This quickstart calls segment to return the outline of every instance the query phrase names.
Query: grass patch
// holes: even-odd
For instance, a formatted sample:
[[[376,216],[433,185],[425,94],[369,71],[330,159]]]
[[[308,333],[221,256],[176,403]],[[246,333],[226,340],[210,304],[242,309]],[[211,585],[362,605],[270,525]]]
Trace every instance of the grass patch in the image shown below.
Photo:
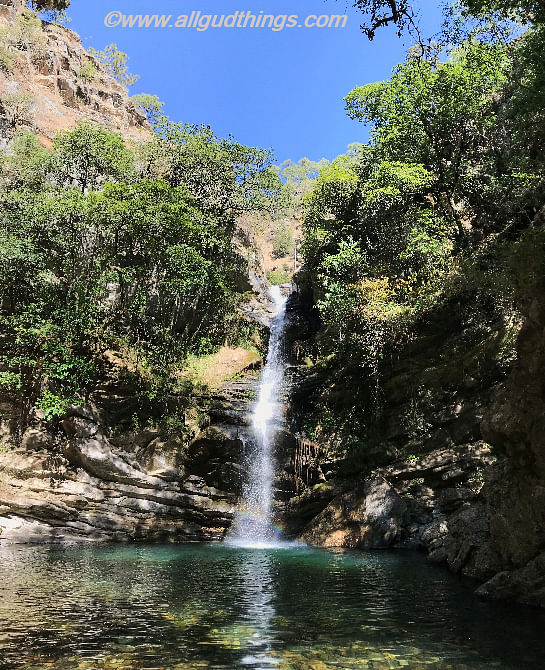
[[[202,385],[212,389],[217,388],[227,381],[236,377],[250,366],[260,364],[262,358],[254,351],[238,347],[222,347],[218,352],[204,357],[190,356],[187,361],[187,367],[182,371],[181,376],[197,385]]]
[[[288,268],[284,267],[267,273],[267,279],[271,285],[280,285],[290,283],[292,282],[292,274]]]

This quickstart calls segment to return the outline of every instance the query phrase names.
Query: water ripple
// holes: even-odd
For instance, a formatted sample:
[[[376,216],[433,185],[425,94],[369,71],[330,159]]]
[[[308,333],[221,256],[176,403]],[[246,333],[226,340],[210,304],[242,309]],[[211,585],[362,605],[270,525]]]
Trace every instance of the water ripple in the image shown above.
[[[338,668],[396,669],[401,668],[474,670],[495,668],[532,670],[543,667],[545,613],[478,601],[455,577],[412,554],[330,552],[301,548],[281,551],[251,550],[221,546],[190,545],[161,547],[137,546],[57,549],[42,547],[5,547],[0,550],[0,668],[44,669],[157,668],[181,670],[241,668],[299,670]]]

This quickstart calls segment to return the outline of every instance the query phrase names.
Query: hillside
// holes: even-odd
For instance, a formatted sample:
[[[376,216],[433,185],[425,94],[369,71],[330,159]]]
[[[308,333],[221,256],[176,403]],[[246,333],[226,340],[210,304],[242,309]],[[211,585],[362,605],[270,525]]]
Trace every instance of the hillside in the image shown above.
[[[4,0],[1,7],[0,26],[6,33],[3,38],[2,63],[0,70],[0,102],[2,106],[2,121],[0,128],[4,141],[11,135],[15,126],[22,126],[34,129],[45,144],[49,144],[58,132],[74,127],[79,121],[90,120],[122,134],[127,141],[142,141],[150,137],[152,131],[143,114],[137,111],[125,88],[103,69],[98,60],[84,49],[79,36],[67,28],[53,24],[43,24],[43,30],[20,18],[24,3],[19,0]],[[91,74],[85,77],[85,68],[89,69],[91,63]]]

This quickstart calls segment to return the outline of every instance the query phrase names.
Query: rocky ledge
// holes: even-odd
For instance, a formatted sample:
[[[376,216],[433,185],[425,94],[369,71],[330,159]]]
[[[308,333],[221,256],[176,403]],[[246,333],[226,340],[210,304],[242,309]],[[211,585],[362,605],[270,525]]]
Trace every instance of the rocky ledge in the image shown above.
[[[75,409],[62,423],[67,437],[55,445],[50,434],[34,429],[26,430],[21,449],[6,451],[0,454],[0,543],[21,542],[72,542],[79,541],[180,540],[191,541],[220,539],[232,521],[234,494],[207,485],[204,478],[187,471],[177,439],[163,441],[157,431],[148,431],[128,436],[114,442],[108,439],[91,413]]]
[[[244,439],[247,429],[249,404],[255,393],[257,370],[248,370],[241,378],[226,384],[211,398],[200,399],[209,419],[200,428],[186,415],[193,437],[189,442],[177,432],[167,436],[159,428],[109,435],[104,427],[107,422],[101,404],[71,408],[56,431],[51,431],[45,423],[36,418],[18,440],[8,431],[18,423],[9,419],[9,405],[3,402],[2,441],[0,448],[0,543],[33,543],[95,541],[213,541],[222,539],[231,524],[243,477]],[[119,397],[116,417],[124,407],[130,411],[132,397]],[[111,414],[111,400],[109,396],[100,400],[107,403]]]

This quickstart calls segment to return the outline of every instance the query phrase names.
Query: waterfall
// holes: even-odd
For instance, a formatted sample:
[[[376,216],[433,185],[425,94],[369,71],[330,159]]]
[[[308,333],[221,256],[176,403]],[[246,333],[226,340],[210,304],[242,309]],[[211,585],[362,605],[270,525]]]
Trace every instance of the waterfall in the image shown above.
[[[279,286],[274,286],[269,290],[277,313],[272,320],[267,361],[260,380],[258,396],[252,415],[253,439],[246,479],[243,489],[243,503],[227,539],[228,543],[243,546],[270,546],[275,544],[275,530],[272,523],[273,489],[274,474],[273,451],[275,436],[282,417],[282,404],[280,400],[284,378],[283,339],[285,325],[286,299]]]

